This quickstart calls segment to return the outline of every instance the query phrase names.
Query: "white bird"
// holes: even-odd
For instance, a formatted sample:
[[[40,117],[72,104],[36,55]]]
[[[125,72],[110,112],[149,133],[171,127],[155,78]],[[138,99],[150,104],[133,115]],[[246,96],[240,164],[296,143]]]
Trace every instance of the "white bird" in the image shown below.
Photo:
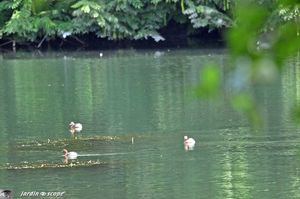
[[[184,136],[184,146],[186,150],[193,150],[196,142],[193,138],[188,138],[188,136]]]
[[[64,151],[64,155],[65,159],[71,159],[69,160],[77,159],[78,155],[77,152],[72,152],[74,151],[68,152],[67,149],[62,150]]]
[[[73,135],[77,133],[80,133],[82,131],[83,127],[81,123],[75,123],[72,121],[69,125],[69,130],[71,133]]]

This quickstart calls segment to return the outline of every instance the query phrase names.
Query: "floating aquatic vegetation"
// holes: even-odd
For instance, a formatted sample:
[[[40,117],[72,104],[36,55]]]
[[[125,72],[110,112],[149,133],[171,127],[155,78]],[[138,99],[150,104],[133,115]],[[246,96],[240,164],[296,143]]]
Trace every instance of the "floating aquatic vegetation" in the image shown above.
[[[71,161],[68,163],[56,163],[38,162],[32,163],[26,162],[22,162],[19,164],[12,164],[8,163],[4,165],[0,166],[0,169],[13,170],[32,169],[41,169],[60,168],[79,168],[91,167],[107,165],[109,163],[107,162],[106,162],[98,160],[90,160],[88,161]]]
[[[81,146],[79,147],[89,146],[94,143],[97,142],[109,142],[113,141],[124,142],[131,142],[131,137],[129,136],[94,136],[90,137],[79,137],[76,139],[72,138],[68,139],[55,139],[39,140],[21,141],[16,144],[17,149],[43,150],[43,149],[48,150],[56,150],[59,148],[64,148],[70,146]]]

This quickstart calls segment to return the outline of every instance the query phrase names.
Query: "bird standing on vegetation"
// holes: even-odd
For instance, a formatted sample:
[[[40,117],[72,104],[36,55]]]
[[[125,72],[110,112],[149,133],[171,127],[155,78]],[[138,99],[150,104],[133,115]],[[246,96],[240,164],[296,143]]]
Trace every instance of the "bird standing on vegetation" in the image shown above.
[[[75,123],[72,121],[69,125],[69,131],[70,131],[72,135],[74,135],[81,132],[83,128],[81,123]]]
[[[188,138],[188,136],[184,136],[184,146],[185,150],[193,150],[196,142],[193,138]]]

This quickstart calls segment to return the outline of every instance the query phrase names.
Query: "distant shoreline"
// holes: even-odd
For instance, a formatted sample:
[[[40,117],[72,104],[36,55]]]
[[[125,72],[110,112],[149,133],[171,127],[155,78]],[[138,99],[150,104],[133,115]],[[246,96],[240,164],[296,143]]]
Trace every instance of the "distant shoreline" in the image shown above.
[[[224,47],[224,40],[221,32],[217,31],[212,32],[204,31],[196,35],[188,36],[186,34],[168,33],[163,35],[166,40],[157,42],[152,38],[136,40],[122,39],[124,40],[111,40],[104,38],[99,38],[92,34],[88,34],[79,36],[70,36],[64,39],[59,38],[47,40],[46,38],[41,44],[41,41],[25,42],[20,42],[16,41],[15,46],[15,51],[23,50],[27,51],[40,50],[44,51],[53,50],[103,50],[124,49],[128,49],[132,48],[139,49],[171,48],[198,47],[205,47],[209,46],[218,47]],[[0,51],[14,51],[13,44],[11,40],[4,38],[0,40]]]

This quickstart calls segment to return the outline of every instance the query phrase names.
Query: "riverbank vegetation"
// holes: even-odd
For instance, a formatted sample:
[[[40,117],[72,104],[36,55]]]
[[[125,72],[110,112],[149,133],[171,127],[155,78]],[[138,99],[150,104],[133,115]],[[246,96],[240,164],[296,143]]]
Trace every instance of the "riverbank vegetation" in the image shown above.
[[[62,45],[68,39],[75,39],[79,45],[88,44],[84,41],[92,35],[101,38],[115,41],[126,40],[137,40],[152,39],[157,42],[165,40],[165,36],[161,34],[162,29],[167,26],[173,21],[172,26],[177,26],[185,36],[190,35],[197,34],[198,29],[204,27],[210,30],[231,26],[233,22],[228,11],[230,7],[230,1],[225,0],[219,1],[213,1],[155,0],[148,1],[136,0],[125,0],[123,1],[115,0],[54,0],[50,1],[46,0],[5,0],[0,3],[0,35],[3,42],[14,42],[17,44],[22,44],[29,43],[39,48],[44,44],[55,41]]]
[[[60,47],[71,42],[78,46],[85,46],[94,43],[96,38],[116,42],[127,40],[146,40],[160,42],[165,41],[166,42],[172,37],[179,39],[202,35],[199,33],[217,31],[222,32],[228,28],[236,25],[239,19],[232,12],[236,6],[236,1],[228,0],[154,0],[147,1],[137,0],[40,0],[4,0],[0,2],[0,45],[3,47],[21,45],[29,45],[38,48],[52,45]],[[286,5],[282,3],[278,4],[271,0],[254,0],[251,2],[259,7],[263,6],[271,13],[269,21],[262,28],[263,31],[274,29],[280,23],[293,20],[299,20],[299,13],[298,6],[294,6]]]

